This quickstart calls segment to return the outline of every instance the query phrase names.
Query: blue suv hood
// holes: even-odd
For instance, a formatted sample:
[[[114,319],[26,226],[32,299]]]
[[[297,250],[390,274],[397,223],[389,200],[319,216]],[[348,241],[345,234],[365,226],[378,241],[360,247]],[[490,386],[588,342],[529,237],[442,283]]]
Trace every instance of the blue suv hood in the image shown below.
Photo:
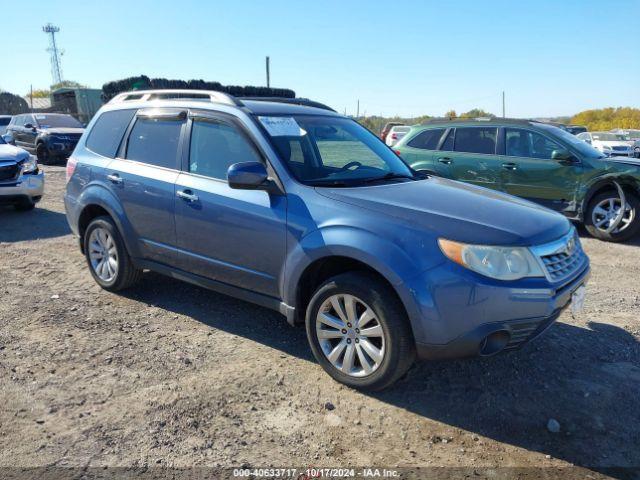
[[[330,198],[401,219],[418,229],[426,230],[436,236],[467,243],[498,245],[526,246],[547,243],[559,238],[569,231],[570,223],[563,215],[519,198],[484,188],[445,179],[435,177],[425,180],[352,188],[317,188],[318,193]]]
[[[25,159],[29,158],[29,153],[25,150],[21,148],[12,145],[6,144],[0,144],[0,161],[13,161],[18,162]]]

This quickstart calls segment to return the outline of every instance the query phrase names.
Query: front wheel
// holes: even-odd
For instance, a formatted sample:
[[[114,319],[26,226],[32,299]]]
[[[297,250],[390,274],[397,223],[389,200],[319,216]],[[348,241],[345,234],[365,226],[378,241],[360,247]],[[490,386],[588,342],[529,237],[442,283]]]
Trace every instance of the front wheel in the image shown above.
[[[84,235],[84,250],[87,262],[94,280],[104,289],[110,291],[118,291],[129,287],[138,282],[143,272],[136,268],[133,264],[126,249],[123,239],[113,221],[107,216],[94,218],[88,226]]]
[[[339,274],[318,287],[309,304],[306,313],[306,327],[308,339],[314,356],[326,372],[337,381],[354,388],[366,390],[382,390],[397,381],[411,366],[415,358],[415,344],[407,316],[394,291],[380,279],[370,274],[358,272]]]
[[[39,143],[36,148],[36,155],[39,163],[46,165],[50,164],[52,160],[52,157],[48,149],[43,143]]]
[[[640,228],[640,201],[633,193],[625,193],[626,201],[622,218],[618,226],[611,231],[611,228],[621,209],[621,201],[617,192],[613,190],[596,195],[590,202],[585,217],[585,227],[592,236],[602,240],[614,242],[621,242],[629,239],[635,235]]]

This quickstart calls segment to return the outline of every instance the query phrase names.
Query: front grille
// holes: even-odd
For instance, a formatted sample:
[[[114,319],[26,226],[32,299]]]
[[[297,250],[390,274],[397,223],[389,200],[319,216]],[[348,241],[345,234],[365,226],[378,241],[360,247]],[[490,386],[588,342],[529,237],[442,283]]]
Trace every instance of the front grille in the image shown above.
[[[7,164],[0,164],[0,181],[15,180],[19,175],[20,169],[20,165],[14,162]]]
[[[581,269],[587,260],[587,258],[581,246],[579,238],[575,230],[572,227],[572,231],[559,240],[548,244],[531,247],[532,252],[538,257],[545,270],[545,274],[550,281],[555,283],[560,282],[570,277]]]

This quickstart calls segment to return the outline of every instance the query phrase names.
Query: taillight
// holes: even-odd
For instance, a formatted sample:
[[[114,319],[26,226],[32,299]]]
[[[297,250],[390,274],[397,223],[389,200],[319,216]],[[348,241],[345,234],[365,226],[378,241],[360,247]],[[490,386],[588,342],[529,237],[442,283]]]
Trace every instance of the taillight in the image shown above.
[[[66,182],[69,182],[75,170],[77,164],[77,160],[73,157],[69,157],[67,161],[66,168]]]

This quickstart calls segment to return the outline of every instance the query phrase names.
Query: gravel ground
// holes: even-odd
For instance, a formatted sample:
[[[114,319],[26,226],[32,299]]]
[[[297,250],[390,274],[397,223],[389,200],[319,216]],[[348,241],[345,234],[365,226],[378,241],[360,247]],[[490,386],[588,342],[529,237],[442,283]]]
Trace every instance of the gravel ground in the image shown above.
[[[66,223],[63,206],[64,168],[48,166],[45,198],[32,213],[19,213],[8,207],[0,210],[0,465],[18,467],[46,466],[93,467],[289,466],[470,467],[583,467],[594,478],[604,473],[621,478],[628,474],[605,469],[609,467],[640,467],[640,238],[626,245],[608,244],[583,236],[584,246],[591,258],[593,271],[587,294],[586,310],[576,319],[566,312],[546,335],[518,351],[486,359],[417,364],[395,387],[381,393],[363,394],[334,383],[312,359],[302,327],[292,328],[277,313],[149,272],[138,287],[118,295],[103,291],[94,283]],[[547,429],[550,418],[560,423],[557,434]]]

